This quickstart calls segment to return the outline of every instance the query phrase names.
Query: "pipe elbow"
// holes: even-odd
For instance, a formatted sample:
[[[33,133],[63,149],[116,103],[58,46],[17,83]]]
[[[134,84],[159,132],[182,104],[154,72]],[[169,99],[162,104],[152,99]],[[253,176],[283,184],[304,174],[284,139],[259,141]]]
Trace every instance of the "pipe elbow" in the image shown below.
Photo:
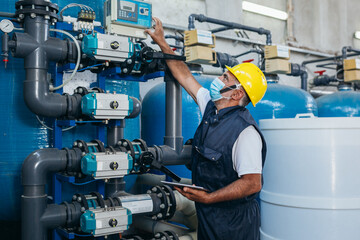
[[[65,170],[67,163],[66,151],[57,149],[50,148],[48,149],[40,149],[33,152],[27,157],[23,163],[22,168],[22,185],[26,186],[37,185],[46,185],[46,179],[47,173]]]

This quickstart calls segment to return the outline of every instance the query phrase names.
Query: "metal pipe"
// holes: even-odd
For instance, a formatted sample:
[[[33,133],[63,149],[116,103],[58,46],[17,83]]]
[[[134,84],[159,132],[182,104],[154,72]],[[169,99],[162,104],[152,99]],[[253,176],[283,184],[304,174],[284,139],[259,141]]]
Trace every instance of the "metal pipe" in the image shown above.
[[[215,34],[216,38],[219,39],[229,40],[233,41],[237,41],[245,43],[253,44],[261,46],[267,45],[265,43],[257,40],[253,40],[239,37],[232,36],[228,36],[223,34]],[[304,54],[312,55],[322,57],[333,57],[333,55],[327,53],[321,52],[320,51],[315,49],[313,50],[305,49],[297,47],[288,46],[288,47],[290,51],[299,53]],[[163,27],[167,29],[173,30],[182,31],[188,30],[188,28],[180,26],[169,24],[163,23]]]
[[[116,126],[108,127],[107,134],[107,142],[108,146],[116,146],[119,141],[119,140],[124,139],[124,133],[125,123],[125,119],[121,119],[123,120],[120,120],[120,126]]]
[[[42,149],[35,151],[28,156],[23,163],[22,168],[22,176],[23,194],[21,197],[21,216],[22,240],[40,239],[47,239],[46,225],[40,221],[47,207],[47,196],[45,191],[46,179],[49,173],[62,171],[67,169],[73,171],[79,171],[80,165],[81,153],[80,149],[63,150],[55,149]]]
[[[11,18],[15,18],[15,14],[6,12],[0,12],[0,17]]]
[[[164,80],[166,84],[166,98],[165,105],[166,109],[165,118],[165,129],[164,144],[171,147],[176,151],[179,152],[182,150],[183,143],[182,130],[182,90],[181,86],[175,79],[170,72],[167,68]]]
[[[133,224],[136,228],[150,233],[155,234],[159,232],[170,231],[172,231],[179,235],[185,235],[189,233],[189,230],[183,227],[173,224],[167,222],[157,221],[153,220],[150,218],[139,216],[134,216],[133,219]]]
[[[24,58],[24,64],[26,72],[26,79],[24,82],[24,99],[26,104],[32,112],[38,115],[49,117],[56,117],[67,116],[71,118],[77,117],[81,115],[81,95],[77,94],[71,95],[61,95],[57,93],[53,93],[49,91],[49,85],[47,79],[48,62],[65,60],[73,56],[70,44],[66,41],[54,38],[50,38],[49,27],[50,29],[50,21],[41,16],[33,17],[27,16],[24,21],[25,33],[14,33],[15,46],[13,50],[14,57],[19,57]]]
[[[182,213],[180,214],[175,214],[173,218],[170,220],[183,224],[192,230],[196,230],[198,225],[198,221],[194,202],[181,195],[178,191],[174,191],[174,193],[176,201],[176,213]]]
[[[303,66],[313,63],[329,61],[334,61],[339,60],[343,58],[342,54],[341,56],[338,56],[325,58],[313,60],[303,61],[301,65]],[[350,54],[346,56],[349,57],[360,55],[359,53],[354,53],[356,54]]]
[[[347,52],[352,52],[357,53],[358,56],[360,54],[360,50],[352,48],[351,46],[344,46],[342,49],[342,58],[343,60],[347,59]]]
[[[191,160],[192,149],[192,145],[184,145],[181,151],[179,152],[178,152],[171,147],[166,145],[162,145],[164,146],[156,146],[156,148],[149,148],[150,151],[154,152],[156,157],[157,161],[164,165],[180,165],[189,164]]]
[[[189,23],[188,28],[190,30],[195,29],[195,23],[194,25],[195,20],[199,21],[200,22],[207,22],[215,24],[221,25],[230,29],[240,29],[258,33],[258,34],[262,35],[266,35],[266,44],[271,46],[272,42],[271,37],[271,33],[270,31],[263,28],[256,28],[232,22],[229,22],[213,18],[206,17],[205,15],[201,14],[191,14],[188,19]]]

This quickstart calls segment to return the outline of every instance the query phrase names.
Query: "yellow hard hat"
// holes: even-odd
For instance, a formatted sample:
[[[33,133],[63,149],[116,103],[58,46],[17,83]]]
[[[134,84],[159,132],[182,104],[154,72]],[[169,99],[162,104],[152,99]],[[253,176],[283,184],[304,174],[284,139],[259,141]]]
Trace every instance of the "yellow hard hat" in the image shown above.
[[[263,73],[255,64],[251,63],[243,63],[235,66],[231,68],[227,66],[226,67],[236,78],[240,83],[243,87],[248,95],[254,107],[264,96],[267,89],[267,82],[265,77]]]

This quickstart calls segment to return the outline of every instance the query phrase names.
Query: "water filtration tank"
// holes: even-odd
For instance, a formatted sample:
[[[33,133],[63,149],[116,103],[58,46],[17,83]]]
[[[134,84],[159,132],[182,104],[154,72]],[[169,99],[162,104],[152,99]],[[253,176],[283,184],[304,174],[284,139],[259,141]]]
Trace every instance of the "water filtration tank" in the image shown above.
[[[325,95],[320,97],[316,99],[319,111],[319,117],[360,117],[360,92],[352,91],[353,90],[347,91],[342,91],[338,90],[340,91],[329,95]]]
[[[0,156],[0,197],[1,201],[0,208],[0,225],[5,227],[4,222],[19,221],[20,211],[20,197],[22,193],[21,180],[21,167],[24,160],[30,153],[37,149],[49,147],[51,143],[50,138],[53,133],[40,125],[36,119],[35,115],[28,110],[23,99],[23,82],[25,78],[24,63],[23,59],[18,59],[10,57],[7,69],[4,69],[4,65],[1,61],[0,68],[0,87],[1,91],[0,96],[0,143],[1,147]],[[63,133],[63,147],[71,147],[73,142],[78,139],[89,141],[96,138],[96,127],[89,125],[83,125]],[[127,94],[134,97],[139,98],[139,84],[135,82],[123,82],[108,80],[106,82],[106,90]],[[140,137],[139,118],[126,120],[125,138],[132,140]],[[92,0],[85,3],[94,9],[97,13],[97,21],[102,21],[103,9],[103,0]],[[15,11],[15,0],[2,0],[0,6],[0,11],[11,13]],[[81,186],[73,186],[69,185],[64,188],[65,193],[63,197],[68,198],[77,191],[81,192],[87,187]],[[67,1],[60,0],[51,2],[59,4],[60,9],[74,1],[68,0]],[[65,15],[70,14],[77,17],[78,8],[66,10]]]
[[[260,119],[287,118],[291,118],[295,117],[298,113],[313,113],[316,117],[318,114],[318,110],[316,102],[312,96],[304,90],[297,88],[289,86],[278,84],[277,81],[268,81],[268,87],[265,95],[261,101],[254,108],[252,104],[250,104],[247,107],[254,118],[258,124]]]
[[[154,145],[163,145],[163,138],[165,135],[165,83],[160,83],[152,88],[145,96],[142,103],[143,108],[141,116],[141,136],[146,141],[149,146]],[[193,137],[197,128],[201,121],[202,117],[197,105],[188,93],[182,88],[182,131],[184,142]],[[168,168],[172,170],[181,177],[187,178],[191,178],[191,172],[184,166],[168,166]],[[210,77],[198,75],[194,75],[197,80],[204,87],[208,89],[214,77]]]
[[[358,222],[358,217],[360,213],[360,189],[356,186],[360,184],[359,170],[360,166],[359,158],[360,152],[360,118],[311,118],[301,119],[277,119],[261,120],[260,125],[268,146],[268,153],[263,172],[264,184],[260,195],[261,203],[261,240],[283,239],[300,240],[305,239],[309,240],[328,239],[326,240],[360,239],[360,230]]]

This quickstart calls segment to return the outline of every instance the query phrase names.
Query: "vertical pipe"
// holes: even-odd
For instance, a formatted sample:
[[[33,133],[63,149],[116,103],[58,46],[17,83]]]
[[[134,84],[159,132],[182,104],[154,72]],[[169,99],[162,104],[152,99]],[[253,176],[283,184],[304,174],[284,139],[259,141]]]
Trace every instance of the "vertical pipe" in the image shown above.
[[[182,149],[183,144],[182,129],[182,91],[181,86],[174,78],[168,69],[167,70],[164,79],[166,86],[166,94],[165,107],[166,111],[165,116],[165,129],[164,144],[169,146],[174,149],[179,153]]]
[[[125,119],[122,119],[121,122],[121,126],[113,126],[108,128],[107,133],[107,145],[109,146],[113,146],[117,145],[118,141],[124,138],[124,131],[125,123]]]
[[[126,184],[123,178],[120,178],[116,179],[109,179],[107,183],[106,181],[105,188],[105,195],[108,199],[108,197],[113,197],[117,196],[117,193],[126,191],[125,190],[125,184]]]

